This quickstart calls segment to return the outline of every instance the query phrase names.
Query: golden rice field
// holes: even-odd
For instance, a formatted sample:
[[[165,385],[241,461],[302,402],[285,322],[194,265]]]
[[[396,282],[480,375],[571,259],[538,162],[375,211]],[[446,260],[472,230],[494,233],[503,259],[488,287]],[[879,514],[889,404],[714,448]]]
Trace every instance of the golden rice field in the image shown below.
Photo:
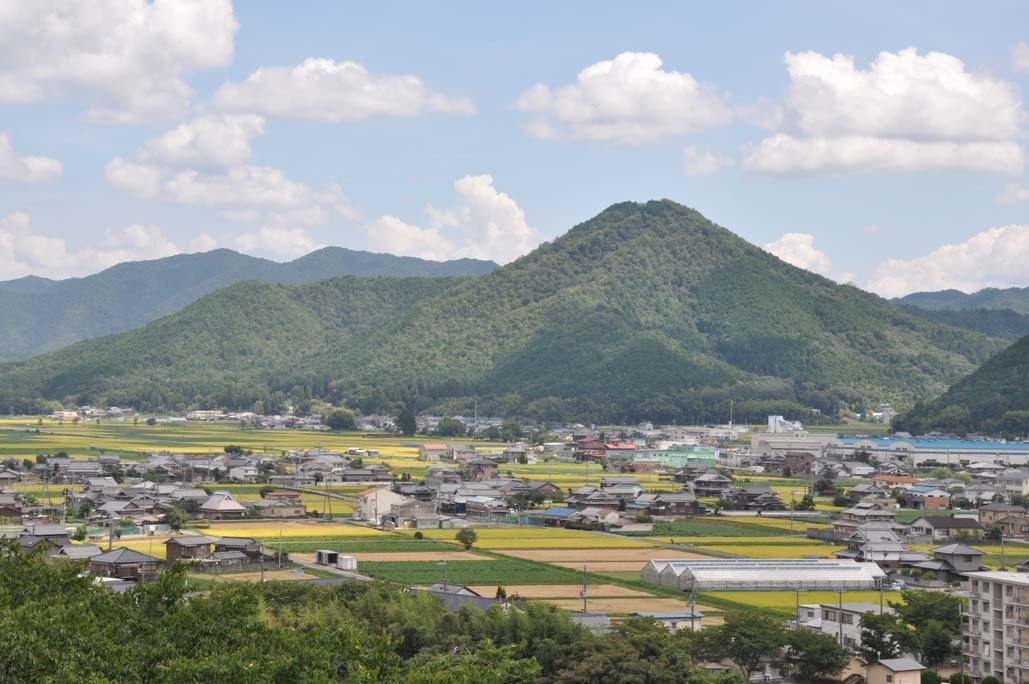
[[[739,524],[751,524],[763,527],[768,527],[780,529],[787,533],[792,528],[795,534],[803,534],[807,528],[822,528],[832,526],[829,521],[821,521],[815,522],[796,519],[792,521],[788,518],[784,518],[764,516],[723,516],[716,519]]]
[[[475,547],[487,550],[518,549],[610,549],[633,548],[653,548],[653,544],[636,539],[583,531],[554,528],[518,527],[516,528],[475,528],[478,538]],[[430,539],[453,541],[457,530],[422,530],[424,537]],[[399,530],[405,534],[414,534],[415,530]]]
[[[188,531],[215,536],[225,536],[250,537],[266,539],[278,538],[281,534],[282,538],[297,537],[351,537],[392,536],[391,533],[368,527],[351,524],[288,520],[281,521],[253,522],[244,521],[211,522],[205,527],[195,527]]]
[[[741,592],[704,592],[699,595],[699,601],[715,599],[721,601],[729,601],[742,607],[749,606],[764,608],[788,615],[794,615],[799,597],[795,591],[743,591]],[[839,602],[840,596],[838,592],[828,591],[800,591],[799,604],[835,604]],[[852,591],[843,593],[843,603],[860,602],[878,604],[880,597],[880,591]],[[884,607],[890,601],[899,601],[901,597],[900,592],[883,592],[882,597]]]

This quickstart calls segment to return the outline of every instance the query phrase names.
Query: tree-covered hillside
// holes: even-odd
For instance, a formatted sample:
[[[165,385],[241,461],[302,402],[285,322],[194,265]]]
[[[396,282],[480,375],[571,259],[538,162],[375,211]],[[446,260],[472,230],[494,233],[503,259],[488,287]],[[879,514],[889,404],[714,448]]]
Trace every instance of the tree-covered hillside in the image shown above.
[[[965,329],[993,337],[1015,340],[1029,333],[1029,315],[1017,312],[1011,309],[992,309],[984,308],[962,309],[923,309],[916,306],[901,305],[904,310],[918,317],[931,321]]]
[[[933,292],[916,292],[895,300],[899,304],[908,305],[930,310],[993,309],[1008,309],[1023,314],[1029,314],[1029,288],[986,288],[970,294],[951,289]]]
[[[454,276],[477,275],[496,268],[495,263],[468,259],[441,262],[327,247],[286,263],[279,263],[223,249],[194,254],[183,254],[155,260],[123,263],[90,276],[59,281],[30,277],[0,283],[0,360],[16,360],[83,340],[133,329],[179,310],[204,295],[237,282],[252,279],[268,283],[299,284],[345,275],[378,276]]]
[[[574,418],[597,420],[648,418],[667,422],[727,419],[729,400],[735,400],[739,419],[761,418],[766,412],[802,415],[808,406],[824,411],[888,401],[900,406],[937,394],[1001,348],[1004,342],[920,319],[875,296],[790,266],[707,220],[696,211],[669,201],[618,204],[511,264],[476,278],[432,282],[347,278],[293,288],[252,283],[216,292],[182,311],[136,331],[85,343],[0,369],[0,399],[24,406],[35,398],[127,404],[148,408],[186,406],[247,407],[259,398],[266,407],[315,396],[371,411],[395,409],[401,402],[447,412],[469,411],[477,399],[482,410],[554,420]]]
[[[947,392],[936,400],[919,404],[911,411],[894,420],[894,428],[917,434],[935,430],[965,433],[1002,434],[1013,437],[1021,437],[1029,432],[1029,335],[987,361],[975,372],[954,384]]]

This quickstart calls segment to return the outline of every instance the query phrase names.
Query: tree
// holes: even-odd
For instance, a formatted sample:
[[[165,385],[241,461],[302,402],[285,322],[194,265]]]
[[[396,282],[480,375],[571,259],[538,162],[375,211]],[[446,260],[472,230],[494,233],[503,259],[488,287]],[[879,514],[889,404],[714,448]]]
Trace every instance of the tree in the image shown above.
[[[925,670],[920,673],[920,684],[942,684],[943,680],[941,676],[936,672],[932,670]],[[952,683],[955,680],[951,679]]]
[[[87,527],[84,525],[80,525],[75,528],[74,532],[71,537],[74,541],[84,541],[88,533]]]
[[[228,445],[222,448],[225,454],[232,455],[242,455],[246,452],[243,446],[237,445]]]
[[[473,528],[469,527],[466,527],[461,529],[456,533],[455,538],[465,549],[466,551],[471,549],[478,539],[477,534]]]
[[[930,621],[937,621],[952,635],[956,636],[961,630],[961,598],[955,595],[939,592],[915,590],[904,590],[900,601],[890,603],[904,621],[918,629],[926,627]]]
[[[726,614],[722,628],[726,644],[726,655],[736,663],[747,681],[760,664],[761,658],[776,656],[786,643],[786,631],[780,619],[759,613],[738,611]]]
[[[347,430],[352,431],[357,429],[356,421],[353,412],[343,409],[335,409],[328,413],[323,420],[324,424],[333,430]]]
[[[514,419],[509,419],[504,421],[501,431],[501,437],[503,441],[513,442],[521,439],[523,432],[522,426],[520,422]]]
[[[467,432],[463,422],[451,417],[444,417],[439,422],[435,431],[435,434],[442,437],[447,437],[462,436]]]
[[[951,652],[952,635],[943,624],[936,620],[931,620],[916,632],[918,650],[922,657],[923,662],[927,665],[936,665],[946,661]]]
[[[406,408],[397,415],[395,421],[396,427],[401,434],[405,436],[413,436],[417,430],[417,424],[415,415],[412,410]]]
[[[155,418],[151,416],[146,419],[145,423],[149,426],[154,426],[156,423],[156,418]]]
[[[807,493],[799,502],[795,502],[793,505],[794,510],[801,511],[811,511],[815,510],[815,502],[813,496]]]
[[[873,659],[893,658],[897,657],[902,653],[914,650],[914,641],[911,631],[899,614],[883,614],[867,613],[862,615],[860,619],[861,637],[861,645],[859,650],[866,658]]]
[[[164,514],[164,521],[173,531],[180,531],[187,521],[187,517],[180,507],[174,506]]]
[[[801,628],[789,631],[786,639],[787,647],[785,659],[801,681],[812,681],[818,677],[835,675],[844,669],[849,663],[849,651],[842,646],[833,637],[806,629]]]

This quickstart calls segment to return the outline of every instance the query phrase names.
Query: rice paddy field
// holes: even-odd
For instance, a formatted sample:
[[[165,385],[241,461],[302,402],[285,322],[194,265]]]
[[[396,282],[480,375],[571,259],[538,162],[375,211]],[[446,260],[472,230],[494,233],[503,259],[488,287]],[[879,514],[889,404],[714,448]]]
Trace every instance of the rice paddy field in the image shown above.
[[[754,592],[706,592],[698,594],[698,601],[710,603],[724,610],[729,610],[750,607],[762,608],[786,616],[794,616],[799,595],[792,591],[756,591]],[[816,591],[808,592],[800,591],[799,596],[799,604],[837,604],[840,598],[839,593],[831,591]],[[843,593],[843,603],[860,602],[878,604],[881,592],[873,591],[854,591]],[[890,601],[898,601],[901,597],[900,592],[882,592],[883,606]]]
[[[478,539],[475,547],[490,550],[521,549],[600,549],[653,548],[649,542],[617,535],[557,528],[517,527],[519,528],[476,528]],[[457,530],[422,530],[424,537],[428,539],[453,540]],[[404,534],[414,535],[415,530],[402,530]]]

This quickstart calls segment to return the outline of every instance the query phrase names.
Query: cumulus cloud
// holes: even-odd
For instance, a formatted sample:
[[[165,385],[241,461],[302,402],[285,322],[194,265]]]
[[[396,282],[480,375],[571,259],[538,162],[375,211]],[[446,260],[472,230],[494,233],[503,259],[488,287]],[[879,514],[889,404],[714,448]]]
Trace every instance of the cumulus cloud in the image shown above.
[[[687,144],[683,151],[683,170],[686,175],[697,176],[711,175],[732,164],[732,160],[726,156],[714,151]]]
[[[64,239],[33,232],[29,215],[18,211],[0,219],[0,280],[32,275],[60,278],[80,276],[126,261],[165,257],[179,252],[178,248],[158,227],[151,225],[132,225],[107,231],[105,238],[95,245],[78,249],[69,246]]]
[[[914,171],[940,169],[960,169],[985,172],[1019,173],[1024,164],[1023,150],[1017,142],[982,141],[978,142],[923,141],[865,136],[850,136],[835,138],[799,138],[784,134],[777,134],[762,141],[745,160],[745,166],[748,170],[777,175],[825,173],[842,173],[858,170],[881,170]]]
[[[452,97],[430,90],[419,77],[412,75],[371,74],[362,64],[351,61],[338,62],[331,59],[310,58],[295,66],[259,68],[243,81],[225,84],[215,93],[214,102],[220,109],[256,113],[275,118],[342,122],[357,121],[377,116],[411,116],[428,112],[471,114],[476,110],[471,100],[464,97]]]
[[[537,230],[528,225],[523,211],[510,196],[497,190],[490,175],[468,176],[455,181],[456,204],[450,208],[426,207],[428,226],[424,227],[405,222],[393,216],[383,216],[364,227],[369,242],[376,248],[396,254],[435,259],[469,258],[490,259],[505,263],[525,254],[539,244],[541,238]]]
[[[866,284],[867,288],[886,297],[896,297],[915,291],[930,291],[950,288],[971,292],[987,287],[1001,287],[1024,286],[1029,279],[1029,224],[997,227],[985,230],[960,243],[942,245],[925,256],[909,259],[889,259],[880,264]]]
[[[713,89],[700,83],[690,74],[662,69],[662,59],[655,53],[623,52],[613,59],[597,62],[580,71],[574,84],[554,87],[539,83],[522,94],[515,103],[520,110],[531,115],[526,131],[534,137],[592,139],[626,143],[642,143],[658,141],[671,136],[693,132],[725,124],[731,119],[731,110]]]
[[[827,276],[832,263],[826,254],[814,246],[814,236],[808,233],[792,232],[783,234],[779,239],[765,245],[765,250],[791,265]]]
[[[1029,202],[1029,187],[1025,187],[1013,184],[1009,184],[1002,192],[997,199],[1000,204],[1017,204]]]
[[[0,132],[0,181],[33,182],[51,181],[59,177],[62,172],[62,163],[54,159],[38,156],[20,156],[16,154],[11,145],[9,135]]]
[[[0,9],[0,102],[29,103],[69,96],[80,97],[94,105],[87,114],[93,118],[114,122],[129,122],[180,115],[188,107],[192,92],[185,79],[194,70],[223,66],[232,62],[234,34],[238,26],[230,0],[93,0],[85,3],[74,0],[33,0],[29,2],[5,2]]]
[[[1011,57],[1013,66],[1020,71],[1029,72],[1029,44],[1019,41],[1012,50]]]
[[[147,198],[157,197],[160,192],[161,171],[158,167],[146,164],[142,164],[116,157],[107,163],[105,167],[105,175],[109,184],[116,188]]]
[[[205,115],[182,124],[144,143],[138,154],[140,160],[157,162],[174,165],[187,165],[226,167],[245,163],[250,160],[252,152],[250,144],[251,139],[264,133],[264,119],[256,115]]]
[[[920,56],[913,47],[894,53],[882,51],[866,70],[858,69],[852,57],[838,54],[830,58],[815,52],[788,53],[784,56],[792,85],[783,106],[783,127],[787,129],[759,143],[745,160],[746,168],[759,172],[777,174],[893,169],[903,171],[944,168],[1017,174],[1025,166],[1020,140],[1023,109],[1016,87],[1005,81],[967,71],[961,59],[935,51]]]
[[[316,241],[304,230],[300,228],[280,228],[265,226],[252,233],[248,233],[237,236],[234,240],[235,245],[241,250],[248,253],[255,253],[274,257],[291,259],[311,252],[324,246]]]

